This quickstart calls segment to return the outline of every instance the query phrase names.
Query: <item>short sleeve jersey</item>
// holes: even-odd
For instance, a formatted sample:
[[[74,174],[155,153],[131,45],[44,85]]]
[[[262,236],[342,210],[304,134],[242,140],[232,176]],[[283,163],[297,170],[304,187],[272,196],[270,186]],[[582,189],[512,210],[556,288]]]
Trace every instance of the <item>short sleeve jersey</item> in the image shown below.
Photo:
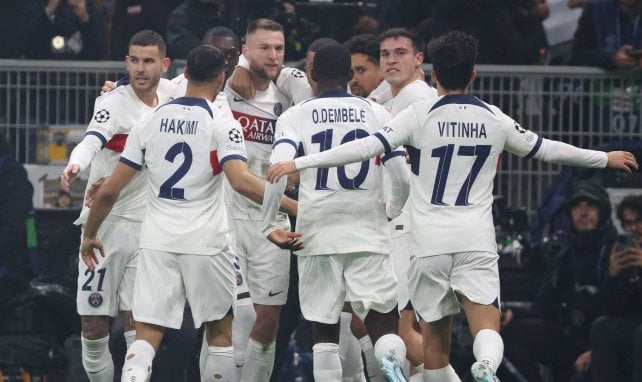
[[[535,154],[540,147],[542,139],[535,134],[526,130],[496,107],[485,103],[472,95],[445,95],[434,100],[414,103],[406,110],[397,115],[382,131],[375,133],[387,149],[405,144],[411,160],[411,180],[410,197],[406,205],[410,213],[414,255],[418,257],[468,251],[487,251],[496,252],[496,240],[492,216],[493,182],[501,153],[506,150],[518,155],[529,157]]]
[[[277,118],[292,104],[291,100],[279,91],[274,84],[270,83],[269,87],[264,91],[257,91],[254,99],[246,101],[226,85],[225,92],[228,98],[228,102],[234,117],[241,125],[247,149],[247,158],[249,172],[264,180],[267,176],[267,170],[272,149]],[[235,192],[229,192],[233,218],[243,220],[262,220],[261,205],[254,202]]]
[[[120,161],[136,169],[146,166],[147,192],[147,208],[141,229],[140,247],[171,252],[205,255],[212,255],[228,245],[230,228],[224,198],[222,166],[230,159],[246,160],[246,152],[240,125],[227,113],[221,113],[211,102],[198,98],[181,97],[160,107],[146,124],[134,130],[130,136]]]
[[[312,168],[302,170],[299,191],[299,203],[296,230],[302,233],[306,243],[305,248],[299,251],[298,255],[316,255],[364,252],[389,253],[391,248],[387,219],[382,202],[381,158],[377,157],[360,162],[334,168]],[[298,149],[300,155],[308,155],[328,150],[343,143],[367,136],[384,125],[391,118],[384,108],[369,100],[342,92],[338,93],[327,93],[294,106],[281,116],[277,123],[277,145],[288,144]]]
[[[122,152],[131,130],[136,125],[154,111],[155,107],[148,106],[136,95],[130,84],[118,87],[112,91],[97,98],[95,102],[94,113],[86,131],[86,135],[93,135],[99,138],[103,144],[103,149],[93,158],[87,185],[87,189],[99,178],[111,175]],[[116,216],[134,221],[142,221],[145,206],[144,179],[138,174],[121,192],[118,200],[110,212],[110,216]],[[168,101],[173,91],[174,85],[165,80],[160,82],[157,90],[158,106]],[[85,224],[90,209],[84,205],[76,224]]]

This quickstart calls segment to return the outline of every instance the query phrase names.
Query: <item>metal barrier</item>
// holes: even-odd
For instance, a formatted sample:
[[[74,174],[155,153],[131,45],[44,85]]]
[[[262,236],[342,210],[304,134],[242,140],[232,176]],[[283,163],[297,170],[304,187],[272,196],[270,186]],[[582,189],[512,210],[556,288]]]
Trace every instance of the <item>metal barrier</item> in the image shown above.
[[[609,73],[593,68],[543,66],[478,66],[478,78],[473,85],[471,92],[483,100],[496,105],[522,125],[548,138],[566,141],[582,147],[590,147],[611,141],[641,138],[640,118],[642,73]],[[115,79],[124,75],[124,64],[120,62],[80,62],[0,60],[0,130],[16,148],[18,159],[25,163],[48,163],[52,161],[64,162],[73,145],[74,133],[79,140],[92,113],[94,101],[105,79]],[[530,212],[537,206],[553,178],[560,170],[560,166],[522,159],[512,155],[504,155],[494,192],[505,196],[509,208],[526,207]],[[429,74],[430,64],[423,67]],[[169,73],[177,73],[175,68]]]

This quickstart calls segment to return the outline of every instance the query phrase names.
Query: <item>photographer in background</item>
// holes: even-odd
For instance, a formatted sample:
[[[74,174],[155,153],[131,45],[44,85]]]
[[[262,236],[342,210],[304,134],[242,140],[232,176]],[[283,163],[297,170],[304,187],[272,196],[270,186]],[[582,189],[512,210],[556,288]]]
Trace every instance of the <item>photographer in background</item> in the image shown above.
[[[642,32],[639,25],[642,12],[642,0],[594,0],[585,4],[583,12],[579,20],[572,47],[571,58],[571,65],[592,66],[599,67],[606,70],[642,68]]]
[[[591,327],[591,344],[593,381],[642,381],[642,313],[642,280],[640,271],[642,266],[642,195],[631,195],[624,198],[617,208],[616,213],[622,227],[627,234],[621,236],[611,252],[608,273],[599,290],[600,304],[605,307],[606,315],[595,320]]]
[[[505,355],[529,382],[542,380],[539,371],[539,363],[551,368],[555,381],[590,381],[588,372],[591,361],[589,346],[590,326],[593,320],[601,314],[597,291],[607,271],[609,254],[617,237],[616,231],[610,220],[611,206],[607,191],[597,183],[581,181],[571,185],[564,207],[573,224],[570,238],[553,258],[535,301],[532,312],[522,312],[526,315],[539,318],[523,318],[509,310],[504,313],[501,332],[505,346]],[[511,381],[510,377],[503,378],[500,373],[501,381]]]

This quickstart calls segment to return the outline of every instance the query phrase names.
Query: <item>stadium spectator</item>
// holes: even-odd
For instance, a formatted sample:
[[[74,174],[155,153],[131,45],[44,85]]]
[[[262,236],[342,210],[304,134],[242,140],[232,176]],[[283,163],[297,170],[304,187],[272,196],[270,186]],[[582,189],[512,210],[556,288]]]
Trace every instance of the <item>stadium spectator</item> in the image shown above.
[[[639,25],[642,12],[642,0],[595,0],[585,4],[574,38],[571,55],[571,64],[576,65],[600,67],[606,70],[642,68],[642,32]]]
[[[468,32],[479,40],[479,54],[478,63],[483,64],[525,65],[538,63],[546,45],[542,24],[542,20],[535,10],[532,0],[526,0],[517,2],[506,0],[435,0],[432,5],[431,15],[416,27],[423,40],[428,41],[450,30],[460,30]]]
[[[28,0],[22,8],[18,17],[19,21],[15,36],[18,46],[19,57],[30,59],[66,59],[97,60],[105,58],[106,54],[105,24],[106,22],[105,7],[98,9],[95,5],[93,0]]]
[[[642,195],[631,195],[624,198],[617,207],[616,214],[623,229],[627,234],[623,236],[611,253],[607,275],[601,285],[599,293],[600,304],[605,307],[606,315],[597,318],[593,323],[591,329],[591,355],[593,382],[612,381],[642,381],[642,365],[639,361],[642,357],[642,280],[641,276],[642,263]]]
[[[109,59],[121,61],[127,55],[129,41],[132,35],[141,30],[152,30],[162,36],[166,36],[166,27],[169,17],[169,13],[162,2],[155,0],[112,0],[108,9],[109,19]]]
[[[170,14],[167,25],[167,33],[168,55],[174,59],[185,59],[189,51],[200,44],[206,32],[210,29],[217,26],[226,26],[224,10],[224,0],[185,0],[185,2],[174,9]]]
[[[502,334],[505,345],[505,355],[529,381],[541,381],[538,363],[551,367],[555,381],[588,381],[590,361],[589,341],[591,324],[601,313],[597,291],[606,276],[609,254],[616,238],[616,231],[610,220],[611,207],[608,195],[601,185],[587,181],[581,181],[572,185],[566,199],[565,208],[571,219],[573,228],[570,239],[555,255],[537,295],[532,312],[525,312],[538,318],[521,318],[519,312],[506,311],[502,321]]]

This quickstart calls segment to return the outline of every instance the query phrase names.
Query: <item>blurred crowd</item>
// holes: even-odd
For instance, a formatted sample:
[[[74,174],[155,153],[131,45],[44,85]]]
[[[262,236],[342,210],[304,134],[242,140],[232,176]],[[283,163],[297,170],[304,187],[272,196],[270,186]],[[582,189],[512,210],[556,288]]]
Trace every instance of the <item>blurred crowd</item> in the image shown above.
[[[206,31],[217,26],[226,26],[242,37],[248,22],[263,17],[273,19],[285,26],[287,61],[302,60],[310,43],[319,37],[329,37],[342,41],[362,33],[378,33],[392,27],[403,27],[416,30],[426,42],[448,30],[464,30],[479,39],[479,63],[512,65],[553,64],[592,66],[609,70],[640,68],[641,38],[639,23],[642,0],[385,0],[375,1],[213,0],[7,0],[2,2],[0,54],[2,58],[103,60],[120,60],[125,57],[128,39],[137,31],[150,28],[165,37],[169,48],[169,57],[183,60],[189,50],[201,42]],[[550,49],[561,44],[565,46],[561,51]]]

